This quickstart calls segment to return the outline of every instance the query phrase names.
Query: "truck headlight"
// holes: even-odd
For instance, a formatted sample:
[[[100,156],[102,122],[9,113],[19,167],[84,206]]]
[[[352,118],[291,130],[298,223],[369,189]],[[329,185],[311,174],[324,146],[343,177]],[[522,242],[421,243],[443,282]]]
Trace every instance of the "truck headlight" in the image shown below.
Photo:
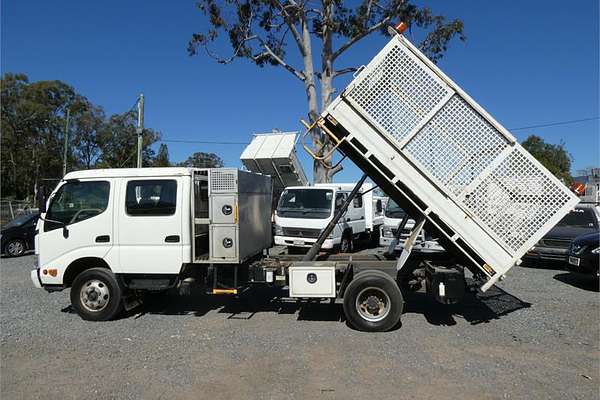
[[[595,254],[600,254],[600,247],[598,247],[594,249],[590,252],[592,253]]]
[[[388,226],[384,226],[382,229],[382,236],[392,238],[394,237],[393,233],[392,228]]]
[[[280,236],[284,235],[283,234],[283,230],[281,226],[277,225],[275,225],[275,235]]]

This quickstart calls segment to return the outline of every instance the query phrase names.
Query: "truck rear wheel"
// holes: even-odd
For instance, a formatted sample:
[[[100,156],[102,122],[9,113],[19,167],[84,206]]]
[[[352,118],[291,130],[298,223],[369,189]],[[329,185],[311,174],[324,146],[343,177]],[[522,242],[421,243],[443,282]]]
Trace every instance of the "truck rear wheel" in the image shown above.
[[[370,332],[383,332],[392,329],[400,320],[404,303],[401,291],[395,281],[388,275],[381,271],[373,270],[360,273],[350,282],[344,293],[344,312],[350,325],[358,330]]]
[[[123,295],[123,291],[116,278],[110,270],[103,268],[91,268],[80,273],[73,282],[70,293],[71,304],[76,311],[83,319],[93,321],[106,321],[114,318],[122,311],[123,305],[122,299]]]

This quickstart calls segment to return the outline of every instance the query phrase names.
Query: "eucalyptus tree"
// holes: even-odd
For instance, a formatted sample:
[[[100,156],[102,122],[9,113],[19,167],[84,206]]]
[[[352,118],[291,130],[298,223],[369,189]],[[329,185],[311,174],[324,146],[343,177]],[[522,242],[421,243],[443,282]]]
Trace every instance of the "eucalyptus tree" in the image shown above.
[[[201,32],[193,34],[188,44],[188,53],[193,56],[201,50],[222,64],[227,64],[238,58],[249,59],[260,67],[270,65],[283,68],[290,73],[290,77],[300,82],[306,96],[309,122],[314,122],[320,113],[333,99],[335,92],[334,80],[341,76],[356,71],[356,65],[342,65],[342,56],[357,43],[374,33],[385,33],[388,26],[399,21],[405,22],[410,30],[421,36],[420,47],[433,61],[439,60],[447,48],[449,42],[456,36],[464,40],[462,20],[448,20],[425,6],[419,6],[408,0],[365,0],[359,1],[325,0],[318,1],[298,0],[199,0],[196,5],[209,21],[208,27]],[[332,156],[321,162],[315,161],[313,170],[315,182],[328,182],[342,167],[332,168]],[[312,135],[313,145],[325,144],[320,155],[327,154],[332,146],[326,135],[315,129]],[[224,35],[231,51],[226,57],[215,52],[215,44]]]

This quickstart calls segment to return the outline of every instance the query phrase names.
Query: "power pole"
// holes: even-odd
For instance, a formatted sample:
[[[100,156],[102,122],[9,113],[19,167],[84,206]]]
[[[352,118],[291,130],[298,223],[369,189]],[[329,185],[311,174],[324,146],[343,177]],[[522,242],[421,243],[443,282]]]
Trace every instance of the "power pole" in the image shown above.
[[[63,163],[63,177],[66,175],[67,171],[67,162],[68,152],[69,130],[70,109],[67,109],[65,128],[64,137],[64,142]]]
[[[144,109],[144,95],[141,93],[138,102],[138,115],[137,138],[137,168],[142,168],[142,149],[143,143]]]

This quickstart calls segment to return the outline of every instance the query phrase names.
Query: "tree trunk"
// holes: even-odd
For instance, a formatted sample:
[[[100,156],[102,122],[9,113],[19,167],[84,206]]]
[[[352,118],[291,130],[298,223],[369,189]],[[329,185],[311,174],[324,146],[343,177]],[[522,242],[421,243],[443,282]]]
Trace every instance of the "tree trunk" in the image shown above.
[[[308,105],[308,114],[310,123],[315,122],[319,116],[319,111],[316,87],[315,74],[312,53],[312,49],[310,33],[310,28],[305,18],[301,24],[303,40],[302,44],[304,52],[303,56],[304,72],[305,77],[304,82]],[[314,160],[313,174],[315,183],[327,182],[326,171],[318,160]],[[318,129],[314,129],[312,134],[313,148],[319,148],[322,140],[322,134]]]
[[[333,81],[334,77],[333,58],[332,30],[334,11],[334,2],[330,0],[324,2],[323,13],[323,47],[321,55],[321,106],[323,111],[331,102],[334,92]],[[333,155],[329,155],[320,161],[315,160],[314,166],[315,172],[315,183],[329,183],[335,174],[341,170],[341,166],[332,169]],[[319,138],[322,144],[322,150],[321,155],[326,155],[332,150],[333,146],[327,135],[319,131]]]

